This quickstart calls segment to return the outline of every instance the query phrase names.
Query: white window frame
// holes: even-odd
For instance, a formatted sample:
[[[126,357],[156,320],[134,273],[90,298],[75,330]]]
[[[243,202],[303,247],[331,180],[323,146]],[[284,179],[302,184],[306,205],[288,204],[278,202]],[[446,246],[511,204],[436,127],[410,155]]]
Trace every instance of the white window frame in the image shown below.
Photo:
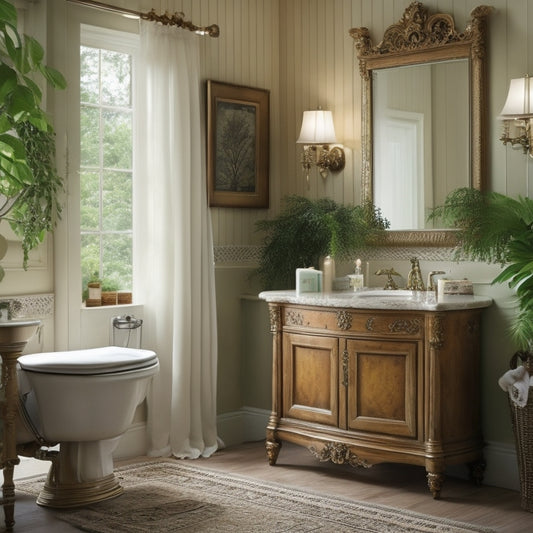
[[[80,34],[80,46],[90,47],[98,49],[103,49],[130,55],[132,57],[131,88],[132,118],[132,155],[134,146],[133,129],[135,122],[134,115],[135,111],[133,104],[135,100],[134,89],[135,91],[135,78],[136,58],[139,46],[139,35],[117,30],[113,30],[81,23]],[[133,161],[132,162],[132,180],[134,178]],[[132,220],[134,215],[132,201]],[[100,257],[103,251],[100,250]],[[80,255],[81,253],[81,243],[80,245]]]

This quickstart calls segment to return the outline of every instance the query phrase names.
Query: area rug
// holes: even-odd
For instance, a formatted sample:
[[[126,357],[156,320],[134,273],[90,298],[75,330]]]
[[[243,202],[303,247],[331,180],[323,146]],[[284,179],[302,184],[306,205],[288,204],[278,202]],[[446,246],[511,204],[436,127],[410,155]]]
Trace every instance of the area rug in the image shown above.
[[[398,533],[411,532],[462,533],[466,532],[493,533],[491,529],[373,504],[353,501],[285,487],[281,485],[214,471],[186,461],[167,459],[162,461],[138,463],[118,468],[115,472],[125,490],[124,494],[116,498],[74,510],[53,511],[57,517],[83,531],[95,533],[140,532],[164,533],[179,532],[284,533],[332,532]],[[44,476],[16,482],[16,491],[37,496],[45,480]]]

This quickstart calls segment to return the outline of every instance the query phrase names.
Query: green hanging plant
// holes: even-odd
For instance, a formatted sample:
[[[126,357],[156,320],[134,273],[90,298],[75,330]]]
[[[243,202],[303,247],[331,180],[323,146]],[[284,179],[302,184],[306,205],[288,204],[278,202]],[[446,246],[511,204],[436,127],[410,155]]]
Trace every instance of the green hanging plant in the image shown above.
[[[41,107],[42,91],[33,79],[42,77],[54,88],[63,89],[67,86],[64,77],[56,70],[43,63],[44,49],[33,37],[20,35],[17,29],[17,13],[15,7],[5,0],[0,0],[0,219],[7,220],[16,234],[21,237],[24,256],[22,266],[27,267],[29,251],[43,241],[47,232],[52,231],[61,211],[61,207],[57,200],[63,186],[55,167],[55,139],[53,127],[45,112]]]
[[[458,229],[458,246],[456,250],[457,259],[465,258],[492,263],[500,263],[505,269],[493,280],[493,284],[507,282],[510,288],[515,290],[519,305],[519,312],[511,329],[512,337],[522,350],[528,350],[533,338],[533,200],[521,197],[516,199],[494,192],[483,193],[475,189],[461,188],[450,193],[442,206],[435,208],[429,218],[442,220],[449,226]]]
[[[356,251],[371,245],[382,232],[389,227],[389,223],[370,201],[359,206],[348,206],[340,205],[330,199],[311,200],[300,196],[290,196],[285,199],[285,207],[277,218],[259,221],[255,224],[257,230],[265,233],[264,244],[259,263],[258,273],[265,289],[274,289],[295,288],[295,272],[297,268],[308,267],[319,267],[320,258],[329,255],[338,260],[350,259]]]

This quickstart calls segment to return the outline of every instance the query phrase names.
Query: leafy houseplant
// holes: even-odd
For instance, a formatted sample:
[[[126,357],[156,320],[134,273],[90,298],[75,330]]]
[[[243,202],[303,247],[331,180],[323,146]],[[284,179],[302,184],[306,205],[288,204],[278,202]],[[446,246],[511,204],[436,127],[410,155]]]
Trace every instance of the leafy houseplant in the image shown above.
[[[511,333],[520,350],[510,360],[513,369],[520,358],[524,364],[522,369],[511,370],[499,379],[500,386],[510,392],[509,397],[512,423],[516,444],[521,493],[521,505],[524,510],[533,512],[533,471],[532,467],[533,447],[531,430],[533,418],[532,386],[526,386],[530,393],[525,405],[518,406],[515,402],[515,394],[517,389],[511,388],[517,377],[524,376],[529,381],[533,368],[533,200],[520,197],[516,199],[494,192],[482,193],[474,189],[462,188],[454,191],[448,195],[443,206],[436,208],[432,214],[432,218],[438,218],[458,229],[459,246],[457,255],[488,262],[501,263],[504,268],[500,274],[494,278],[493,283],[508,282],[510,288],[515,290],[519,308],[517,316],[511,327]]]
[[[47,232],[52,231],[61,211],[58,196],[62,189],[62,180],[58,175],[54,164],[55,150],[55,140],[53,127],[45,112],[41,107],[42,91],[34,80],[40,78],[46,80],[52,87],[62,89],[66,87],[66,81],[59,72],[43,63],[44,49],[34,38],[19,34],[17,27],[17,12],[13,5],[5,0],[0,0],[0,219],[8,221],[13,230],[22,239],[23,267],[27,267],[29,251],[43,241]],[[0,281],[4,273],[0,266]]]
[[[528,351],[533,340],[533,200],[526,198],[515,199],[495,192],[483,193],[475,189],[461,188],[450,193],[442,206],[436,207],[429,217],[439,219],[458,230],[458,239],[457,258],[464,257],[491,263],[499,263],[505,267],[492,283],[508,282],[510,288],[515,290],[519,306],[519,311],[511,330],[512,337],[521,350]]]
[[[265,233],[264,241],[258,273],[266,289],[295,288],[295,272],[297,268],[314,266],[318,269],[320,257],[330,255],[340,260],[350,259],[354,252],[368,246],[384,230],[389,226],[388,221],[381,216],[381,212],[369,202],[359,206],[348,206],[340,205],[330,199],[311,200],[300,196],[290,196],[285,199],[286,205],[280,215],[274,219],[257,221],[256,229]]]

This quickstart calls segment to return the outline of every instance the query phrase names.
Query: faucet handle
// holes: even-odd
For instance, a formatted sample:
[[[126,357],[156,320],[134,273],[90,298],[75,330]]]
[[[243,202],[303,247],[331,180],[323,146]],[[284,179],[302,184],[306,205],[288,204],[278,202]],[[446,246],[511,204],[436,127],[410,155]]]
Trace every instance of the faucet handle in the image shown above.
[[[437,271],[431,271],[428,273],[427,282],[427,291],[435,291],[437,287],[434,284],[433,277],[436,275],[444,274],[447,272],[439,270],[435,270]]]
[[[387,275],[387,281],[384,287],[384,290],[397,290],[398,288],[397,283],[393,280],[392,276],[399,276],[401,275],[392,268],[389,269],[380,269],[374,273],[376,274],[374,275]]]

